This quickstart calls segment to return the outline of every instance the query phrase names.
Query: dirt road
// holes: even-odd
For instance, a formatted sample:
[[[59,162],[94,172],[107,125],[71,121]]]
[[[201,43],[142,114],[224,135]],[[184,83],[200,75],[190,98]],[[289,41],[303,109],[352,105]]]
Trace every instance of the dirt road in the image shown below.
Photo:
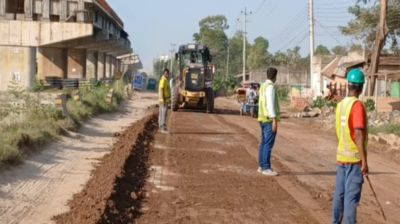
[[[157,126],[155,116],[151,116],[125,130],[109,154],[102,158],[85,188],[69,203],[71,210],[67,213],[56,217],[57,223],[225,223],[329,223],[335,176],[335,166],[336,140],[333,132],[314,129],[308,121],[295,119],[284,119],[281,124],[273,159],[273,166],[281,175],[277,177],[266,177],[256,172],[260,130],[257,121],[249,117],[238,116],[238,106],[233,101],[222,98],[217,100],[217,113],[209,115],[202,112],[182,111],[172,114],[169,121],[170,132],[167,136],[156,132]],[[369,153],[369,158],[372,180],[390,223],[400,223],[400,183],[399,164],[378,153],[372,148]],[[371,192],[365,183],[359,213],[359,223],[383,223]],[[24,210],[14,203],[19,212],[23,212],[18,220],[9,218],[13,222],[30,223],[28,217],[38,217],[43,214],[48,215],[41,209],[32,208]],[[48,188],[49,195],[62,195],[63,190],[67,192],[66,198],[71,198],[71,191],[66,191],[66,186],[70,186],[70,178],[57,182],[57,175],[52,182],[60,184],[56,189],[61,194],[56,194]],[[61,205],[58,199],[47,199],[56,208]],[[8,210],[18,217],[18,213],[9,206]],[[73,171],[62,170],[66,176],[71,172],[76,172],[78,168]],[[31,183],[20,176],[21,183]],[[35,201],[40,204],[45,199]],[[45,190],[39,194],[47,194]],[[19,198],[20,204],[25,202]],[[64,212],[64,208],[56,211]],[[44,198],[36,194],[37,198]]]
[[[26,160],[22,165],[16,167],[12,167],[0,173],[0,223],[5,223],[9,224],[18,223],[30,223],[34,224],[51,223],[52,216],[68,211],[67,201],[72,198],[73,194],[80,192],[85,184],[90,178],[90,173],[101,158],[106,154],[110,152],[112,146],[116,139],[113,135],[125,129],[133,123],[143,118],[147,113],[149,106],[154,105],[157,101],[157,94],[142,93],[137,95],[131,100],[126,101],[117,113],[109,114],[104,114],[91,120],[80,129],[78,133],[71,133],[71,137],[63,137],[58,141],[48,145],[35,155]]]
[[[273,161],[276,170],[280,172],[281,176],[274,178],[262,176],[256,172],[259,136],[259,125],[253,118],[236,116],[237,105],[226,99],[218,99],[219,114],[211,115],[188,111],[173,114],[170,119],[171,131],[170,135],[157,135],[151,159],[151,176],[146,187],[147,197],[141,210],[144,214],[138,218],[137,223],[330,223],[332,193],[334,189],[336,141],[335,136],[332,132],[313,129],[307,121],[287,119],[282,122]],[[370,160],[371,178],[389,219],[387,223],[400,223],[400,184],[399,165],[381,155],[370,151]],[[377,205],[367,184],[365,184],[359,211],[359,223],[383,223]]]
[[[312,128],[312,124],[311,120],[291,119],[282,120],[275,150],[275,155],[278,165],[277,169],[281,172],[281,176],[277,178],[278,182],[304,206],[319,213],[322,218],[325,217],[325,223],[330,222],[330,214],[332,195],[334,190],[335,178],[335,161],[337,141],[333,130],[327,131]],[[388,223],[400,223],[400,194],[398,189],[400,189],[400,167],[399,163],[390,159],[387,155],[379,153],[378,149],[379,145],[371,145],[369,149],[369,159],[370,177],[388,218]],[[359,210],[359,219],[360,223],[383,223],[383,219],[380,215],[378,206],[366,182],[363,187],[363,191],[362,198]],[[255,121],[248,117],[243,119],[237,116],[231,116],[227,119],[233,124],[239,125],[254,136],[259,136],[259,125]],[[222,98],[219,105],[224,108],[232,108],[232,102]],[[254,144],[251,153],[255,159],[257,154]],[[290,182],[295,184],[290,186]]]

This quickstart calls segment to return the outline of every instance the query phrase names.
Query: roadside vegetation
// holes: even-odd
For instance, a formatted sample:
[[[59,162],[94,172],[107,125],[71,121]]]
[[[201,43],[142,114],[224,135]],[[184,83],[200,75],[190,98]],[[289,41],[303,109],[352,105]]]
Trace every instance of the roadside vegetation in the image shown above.
[[[277,88],[276,91],[280,102],[284,102],[284,103],[289,101],[290,87],[289,85],[280,85],[275,88]]]
[[[398,136],[400,136],[400,124],[390,123],[375,127],[369,127],[369,133],[374,134],[382,133],[387,134],[394,134]]]
[[[16,163],[20,161],[23,157],[36,150],[42,145],[57,138],[63,131],[75,129],[84,121],[98,114],[115,111],[123,99],[123,92],[122,88],[117,88],[117,85],[111,86],[107,86],[100,84],[90,88],[84,88],[77,90],[67,90],[63,92],[69,96],[76,94],[81,95],[80,100],[73,99],[72,97],[68,97],[67,103],[67,107],[69,118],[64,116],[61,109],[57,108],[54,104],[42,104],[39,97],[34,93],[23,91],[16,85],[11,85],[6,95],[7,100],[2,100],[3,105],[0,105],[0,165]],[[114,88],[113,103],[109,103],[106,99],[110,88]]]
[[[400,124],[391,122],[389,123],[385,123],[378,125],[373,125],[371,124],[368,129],[368,132],[372,134],[377,134],[381,133],[388,134],[394,134],[400,136]],[[322,97],[318,97],[317,99],[313,101],[312,107],[314,108],[316,107],[322,109],[327,107],[332,108],[336,108],[337,104],[337,102],[332,101],[325,99]],[[364,103],[366,110],[369,115],[375,111],[375,101],[372,99],[367,99]]]
[[[332,100],[325,99],[325,98],[320,96],[318,97],[313,101],[312,106],[313,108],[316,107],[321,109],[325,107],[331,107],[336,108],[337,104],[338,103]]]

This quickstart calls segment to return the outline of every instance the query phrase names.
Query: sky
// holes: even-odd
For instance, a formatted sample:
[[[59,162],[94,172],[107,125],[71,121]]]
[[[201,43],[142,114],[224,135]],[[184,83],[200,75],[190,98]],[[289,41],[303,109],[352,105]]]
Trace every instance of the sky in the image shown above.
[[[193,34],[199,31],[198,23],[201,19],[211,15],[223,15],[227,17],[230,28],[226,32],[229,37],[242,28],[242,24],[237,21],[245,7],[251,13],[248,17],[247,29],[249,42],[253,42],[256,37],[262,36],[268,39],[270,43],[269,52],[284,51],[289,48],[300,46],[302,55],[309,55],[309,37],[308,0],[188,0],[107,0],[124,22],[124,29],[129,33],[134,51],[140,56],[146,72],[151,72],[153,60],[167,54],[171,48],[171,44],[179,45],[193,42]],[[352,17],[347,10],[349,6],[353,5],[357,0],[315,0],[315,46],[322,44],[331,48],[337,45],[347,45],[356,41],[341,34],[338,27],[346,24]]]

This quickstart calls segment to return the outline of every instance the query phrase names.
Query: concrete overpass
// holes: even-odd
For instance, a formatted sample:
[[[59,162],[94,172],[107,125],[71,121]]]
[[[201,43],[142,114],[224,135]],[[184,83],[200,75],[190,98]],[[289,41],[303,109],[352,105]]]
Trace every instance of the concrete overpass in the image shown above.
[[[117,70],[121,70],[121,60],[117,57],[132,53],[131,43],[128,38],[128,34],[124,29],[123,22],[105,0],[0,0],[0,90],[6,90],[9,82],[13,80],[28,88],[32,87],[35,79],[44,79],[50,76],[59,77],[65,79],[71,78],[86,79],[110,79]]]

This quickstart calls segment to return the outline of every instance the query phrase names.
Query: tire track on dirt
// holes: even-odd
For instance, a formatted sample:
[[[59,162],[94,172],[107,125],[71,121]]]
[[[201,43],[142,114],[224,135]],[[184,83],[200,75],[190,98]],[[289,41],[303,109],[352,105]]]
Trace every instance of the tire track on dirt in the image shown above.
[[[329,212],[326,207],[319,202],[314,200],[313,191],[310,191],[309,186],[306,186],[301,182],[293,175],[282,175],[275,178],[278,184],[300,204],[317,220],[321,223],[330,223]],[[256,162],[255,165],[256,166],[258,159],[258,155],[259,141],[257,137],[250,133],[244,128],[238,124],[234,122],[230,121],[228,116],[219,115],[215,115],[214,118],[220,122],[228,126],[235,128],[239,132],[243,134],[239,135],[235,135],[234,137],[243,142],[247,142],[252,143],[245,146],[246,150],[250,156],[254,158]],[[290,170],[275,157],[271,159],[277,168],[278,166],[278,170]]]
[[[146,189],[149,194],[144,205],[147,209],[136,223],[256,223],[319,223],[305,210],[272,178],[266,178],[257,173],[254,159],[244,147],[249,140],[243,141],[235,136],[246,136],[245,132],[223,122],[214,115],[192,112],[173,113],[171,119],[172,124],[169,136],[157,135],[153,159],[154,165],[161,167],[165,175],[159,183],[148,183]],[[157,186],[160,182],[164,186],[172,187],[168,191],[164,191]]]

